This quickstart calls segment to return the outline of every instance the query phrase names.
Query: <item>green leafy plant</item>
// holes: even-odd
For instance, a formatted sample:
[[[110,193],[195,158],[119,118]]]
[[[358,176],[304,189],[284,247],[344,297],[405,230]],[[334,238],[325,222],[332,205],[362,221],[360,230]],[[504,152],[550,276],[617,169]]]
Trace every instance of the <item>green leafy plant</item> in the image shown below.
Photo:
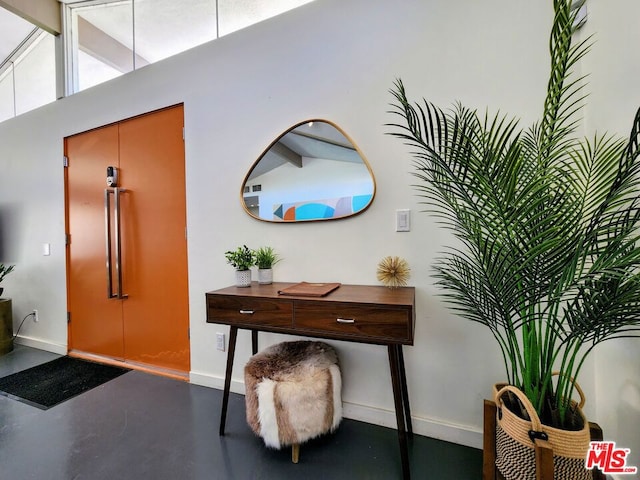
[[[5,266],[5,265],[0,263],[0,282],[10,273],[14,270],[14,265],[9,266]]]
[[[268,269],[270,268],[281,260],[279,256],[272,247],[261,247],[255,250],[254,249],[255,263],[259,269]]]
[[[426,101],[410,103],[401,80],[397,80],[391,92],[395,98],[391,113],[401,117],[401,122],[389,123],[393,134],[412,146],[418,195],[461,242],[461,247],[448,249],[435,265],[436,279],[452,309],[465,318],[488,326],[497,341],[504,359],[508,383],[519,387],[530,399],[545,424],[568,429],[578,428],[570,398],[584,361],[595,346],[609,339],[636,335],[640,328],[640,246],[638,237],[640,230],[640,110],[636,113],[628,141],[609,135],[596,135],[590,139],[577,139],[576,130],[585,99],[583,78],[572,69],[591,47],[590,38],[573,45],[576,11],[571,8],[571,0],[554,0],[555,15],[550,37],[551,71],[541,120],[528,129],[519,129],[518,122],[501,115],[482,115],[459,104],[447,112]]]
[[[255,256],[254,252],[245,245],[239,247],[232,251],[225,252],[225,257],[228,263],[230,264],[238,270],[248,270],[255,265]]]

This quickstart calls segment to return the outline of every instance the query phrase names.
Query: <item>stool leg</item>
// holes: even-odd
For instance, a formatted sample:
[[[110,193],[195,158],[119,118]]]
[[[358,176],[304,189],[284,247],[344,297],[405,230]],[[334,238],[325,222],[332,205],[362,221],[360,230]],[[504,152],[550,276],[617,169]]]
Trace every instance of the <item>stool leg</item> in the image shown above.
[[[292,462],[296,464],[297,464],[299,460],[299,453],[300,445],[296,443],[292,445]]]

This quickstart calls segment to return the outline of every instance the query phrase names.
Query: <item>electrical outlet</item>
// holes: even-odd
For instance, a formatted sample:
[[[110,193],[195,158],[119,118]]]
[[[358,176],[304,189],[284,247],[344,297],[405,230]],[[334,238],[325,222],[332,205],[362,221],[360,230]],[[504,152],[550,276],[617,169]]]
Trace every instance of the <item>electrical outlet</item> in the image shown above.
[[[225,351],[225,335],[222,333],[216,333],[216,346],[217,350],[221,351]]]
[[[33,312],[33,318],[34,322],[38,322],[39,320],[39,314],[37,309],[34,309]]]

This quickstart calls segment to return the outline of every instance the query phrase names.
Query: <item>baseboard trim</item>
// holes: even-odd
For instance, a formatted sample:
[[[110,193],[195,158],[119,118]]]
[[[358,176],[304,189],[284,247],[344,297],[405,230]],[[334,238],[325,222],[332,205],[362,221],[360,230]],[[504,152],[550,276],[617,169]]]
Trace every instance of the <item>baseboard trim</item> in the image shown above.
[[[412,415],[413,430],[417,434],[482,450],[483,436],[483,430],[468,426],[454,424],[440,420]],[[343,417],[390,428],[396,428],[396,419],[394,411],[385,409],[347,402],[343,402]],[[194,384],[221,390],[224,388],[224,378],[214,376],[200,372],[190,371],[190,382]],[[244,395],[245,391],[244,382],[232,379],[230,388],[231,392]]]
[[[56,344],[39,339],[30,337],[23,336],[19,336],[14,339],[14,342],[17,344],[42,350],[61,355],[67,355],[67,345]]]
[[[224,388],[224,378],[200,372],[195,372],[192,370],[189,375],[189,379],[190,383],[202,386],[214,388],[221,390]],[[231,392],[245,395],[245,387],[243,382],[232,379],[230,389]]]
[[[472,427],[468,426],[459,425],[437,419],[413,415],[412,416],[412,424],[414,433],[428,437],[474,448],[482,449],[483,441],[483,432]],[[343,416],[352,419],[395,429],[397,424],[394,411],[355,403],[343,402]]]

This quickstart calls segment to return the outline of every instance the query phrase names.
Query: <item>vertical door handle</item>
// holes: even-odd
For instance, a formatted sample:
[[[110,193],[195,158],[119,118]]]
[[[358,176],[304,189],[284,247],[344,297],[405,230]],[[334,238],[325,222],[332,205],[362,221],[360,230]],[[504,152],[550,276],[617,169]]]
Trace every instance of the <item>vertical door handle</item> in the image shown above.
[[[112,265],[111,231],[110,204],[110,194],[113,192],[109,189],[105,189],[104,194],[105,224],[105,233],[106,255],[107,286],[107,298],[113,298],[117,296],[113,292]]]
[[[123,299],[128,297],[128,295],[123,293],[122,282],[122,277],[123,273],[122,266],[121,232],[121,217],[120,198],[120,194],[127,191],[124,189],[115,187],[114,190],[114,214],[115,254],[115,258],[117,282],[117,290],[116,295],[118,299]]]

